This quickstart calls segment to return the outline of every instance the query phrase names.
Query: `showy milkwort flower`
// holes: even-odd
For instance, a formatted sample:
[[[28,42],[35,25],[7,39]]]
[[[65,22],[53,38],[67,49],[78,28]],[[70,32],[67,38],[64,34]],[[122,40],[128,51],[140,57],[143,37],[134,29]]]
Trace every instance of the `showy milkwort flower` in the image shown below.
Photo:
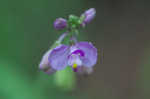
[[[70,46],[64,45],[60,45],[52,50],[51,54],[50,54],[48,59],[50,64],[52,68],[56,70],[60,70],[65,69],[66,66],[71,66],[76,73],[77,71],[77,70],[83,66],[87,67],[88,68],[92,67],[96,64],[97,58],[97,50],[91,43],[87,42],[79,42],[74,45]]]
[[[96,12],[94,8],[90,8],[90,9],[84,12],[80,17],[72,15],[70,15],[68,20],[61,18],[56,19],[54,23],[54,28],[57,30],[61,30],[65,28],[67,28],[67,32],[61,35],[60,37],[44,55],[40,63],[39,68],[48,74],[51,74],[57,71],[65,69],[67,66],[72,68],[74,72],[82,73],[86,73],[88,74],[92,72],[93,70],[93,66],[96,64],[97,60],[97,50],[93,45],[92,43],[84,41],[80,41],[78,42],[76,37],[77,37],[79,30],[78,32],[79,27],[87,24],[91,22],[91,21],[95,16]],[[66,41],[70,43],[65,43],[62,41]],[[66,37],[70,37],[66,39],[65,39]]]

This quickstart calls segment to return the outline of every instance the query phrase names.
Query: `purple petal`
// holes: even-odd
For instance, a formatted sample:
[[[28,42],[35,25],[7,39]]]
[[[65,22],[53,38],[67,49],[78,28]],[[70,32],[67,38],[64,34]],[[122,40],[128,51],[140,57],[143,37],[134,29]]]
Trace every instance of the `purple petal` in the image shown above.
[[[75,55],[71,55],[68,59],[68,65],[71,66],[75,63],[76,64],[78,65],[76,66],[81,66],[82,64],[82,62],[79,56],[74,54]]]
[[[51,54],[50,54],[48,59],[50,63],[50,64],[52,67],[53,68],[56,70],[61,70],[65,68],[68,64],[68,57],[69,51],[69,47],[65,45],[61,45],[57,47],[52,50]]]
[[[84,52],[81,50],[75,50],[75,51],[71,53],[73,54],[79,54],[80,56],[84,56]]]
[[[57,71],[52,68],[51,67],[48,60],[48,57],[52,50],[48,50],[44,55],[42,58],[42,59],[39,66],[40,70],[42,70],[46,73],[49,74],[51,74]]]
[[[87,42],[80,42],[76,44],[77,47],[84,52],[84,57],[81,57],[82,62],[83,66],[91,67],[95,65],[97,61],[97,50],[91,43]]]

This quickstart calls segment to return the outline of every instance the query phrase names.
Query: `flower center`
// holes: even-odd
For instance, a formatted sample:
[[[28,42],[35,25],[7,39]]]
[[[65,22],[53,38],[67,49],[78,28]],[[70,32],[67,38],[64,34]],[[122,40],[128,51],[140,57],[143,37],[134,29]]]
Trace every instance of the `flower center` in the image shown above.
[[[76,69],[77,68],[77,64],[75,62],[72,67],[72,68]]]
[[[68,63],[72,68],[74,72],[77,72],[79,66],[82,66],[82,62],[80,58],[83,57],[84,57],[84,52],[82,50],[78,49],[76,49],[72,50],[72,51],[68,57],[69,60]]]
[[[68,65],[70,65],[75,73],[76,72],[77,72],[78,67],[82,65],[82,62],[80,58],[80,55],[77,54],[73,54],[69,56]]]
[[[77,72],[77,64],[75,62],[72,66],[74,72]]]

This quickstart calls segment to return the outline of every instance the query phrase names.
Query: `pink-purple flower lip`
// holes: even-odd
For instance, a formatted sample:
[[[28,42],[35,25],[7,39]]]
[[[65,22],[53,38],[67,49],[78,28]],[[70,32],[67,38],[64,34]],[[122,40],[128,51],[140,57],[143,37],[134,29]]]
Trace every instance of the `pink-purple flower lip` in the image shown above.
[[[78,49],[74,51],[67,57],[70,58],[72,54],[73,55],[78,55],[82,57],[84,57],[84,55],[85,55],[83,51],[79,49]]]
[[[70,54],[79,54],[80,56],[84,56],[84,52],[83,51],[78,49],[79,50],[76,50]]]

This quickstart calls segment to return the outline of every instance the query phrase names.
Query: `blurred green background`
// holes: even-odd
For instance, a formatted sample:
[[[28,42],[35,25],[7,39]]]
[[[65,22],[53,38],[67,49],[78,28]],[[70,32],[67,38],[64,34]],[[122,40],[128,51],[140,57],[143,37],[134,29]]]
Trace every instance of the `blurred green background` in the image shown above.
[[[150,6],[150,2],[143,0],[0,0],[0,99],[70,99],[142,99],[150,99],[150,55],[150,38],[149,40],[150,34],[150,12],[149,14]],[[56,18],[61,17],[67,18],[68,15],[71,14],[79,15],[87,9],[92,7],[96,8],[97,12],[97,15],[94,21],[85,28],[82,32],[80,38],[90,41],[98,48],[98,52],[100,52],[100,48],[104,48],[104,64],[100,64],[100,58],[97,64],[94,68],[94,73],[88,76],[77,75],[77,80],[75,89],[71,90],[65,90],[55,85],[54,76],[49,76],[38,70],[38,65],[40,61],[42,56],[57,38],[61,34],[53,29],[53,22]],[[66,84],[71,81],[67,80]]]

